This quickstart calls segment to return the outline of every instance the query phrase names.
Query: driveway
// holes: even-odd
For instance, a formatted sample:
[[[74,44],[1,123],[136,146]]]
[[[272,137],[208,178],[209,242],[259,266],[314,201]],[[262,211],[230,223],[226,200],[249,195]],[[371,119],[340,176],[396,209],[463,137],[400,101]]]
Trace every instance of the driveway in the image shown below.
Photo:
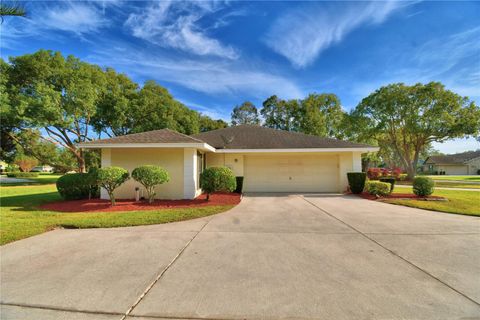
[[[244,197],[241,204],[228,212],[201,219],[155,226],[109,229],[57,230],[1,247],[1,319],[254,319],[480,319],[480,218],[433,212],[375,202],[350,196],[332,195],[286,195],[252,194]]]

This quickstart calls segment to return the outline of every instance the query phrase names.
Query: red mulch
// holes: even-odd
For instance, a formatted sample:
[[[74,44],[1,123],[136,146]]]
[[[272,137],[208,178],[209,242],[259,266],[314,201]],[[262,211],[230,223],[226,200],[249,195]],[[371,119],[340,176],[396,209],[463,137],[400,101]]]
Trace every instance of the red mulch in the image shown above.
[[[53,202],[41,205],[40,208],[51,211],[68,212],[101,212],[124,211],[153,210],[164,209],[187,208],[191,208],[208,206],[231,205],[239,204],[241,195],[237,193],[215,193],[210,195],[210,200],[206,202],[206,194],[203,194],[192,200],[156,200],[150,205],[147,200],[143,200],[136,202],[133,200],[117,200],[116,205],[112,207],[109,200],[94,199],[88,200],[77,200]]]
[[[387,196],[385,196],[378,198],[374,195],[372,195],[366,192],[357,195],[365,199],[372,200],[396,199],[402,199],[423,200],[432,200],[436,199],[437,200],[441,200],[445,199],[444,197],[436,196],[421,197],[414,194],[404,193],[393,193]]]

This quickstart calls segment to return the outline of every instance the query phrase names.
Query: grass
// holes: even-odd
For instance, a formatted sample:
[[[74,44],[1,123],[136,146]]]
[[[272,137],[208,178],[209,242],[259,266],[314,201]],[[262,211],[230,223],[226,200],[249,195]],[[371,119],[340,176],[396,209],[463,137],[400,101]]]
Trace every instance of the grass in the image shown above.
[[[479,184],[459,183],[455,181],[443,180],[441,181],[435,181],[435,184],[437,187],[454,188],[477,189],[480,189],[480,182]],[[411,186],[413,182],[409,181],[397,181],[396,184],[401,185],[407,185]]]
[[[60,176],[63,176],[60,174],[55,174],[41,173],[36,177],[22,178],[20,179],[25,179],[30,180],[29,182],[13,183],[1,183],[1,186],[19,186],[38,185],[51,184],[55,183]],[[1,177],[7,177],[5,176],[7,175],[3,176]]]
[[[229,205],[221,206],[209,206],[194,208],[164,209],[160,210],[119,212],[77,213],[62,213],[37,209],[40,204],[61,199],[54,184],[47,185],[13,186],[0,186],[0,241],[1,245],[48,231],[58,227],[71,228],[105,228],[159,224],[204,217],[228,210],[234,206]]]
[[[431,175],[427,177],[429,177],[435,180],[457,181],[476,182],[480,182],[480,175],[456,175],[458,176],[450,175]]]
[[[424,209],[465,215],[480,216],[480,192],[476,191],[450,190],[436,190],[433,195],[440,196],[447,198],[450,201],[433,201],[411,200],[385,200],[389,203]],[[396,188],[393,193],[412,193],[412,190],[408,188]]]

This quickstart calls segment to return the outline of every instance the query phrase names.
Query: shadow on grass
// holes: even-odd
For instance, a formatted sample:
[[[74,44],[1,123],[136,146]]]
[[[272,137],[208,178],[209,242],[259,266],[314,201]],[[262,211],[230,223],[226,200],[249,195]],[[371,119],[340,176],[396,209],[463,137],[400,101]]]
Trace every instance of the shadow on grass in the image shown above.
[[[51,192],[35,194],[17,195],[7,196],[3,196],[0,201],[0,205],[2,208],[13,207],[12,211],[46,211],[37,207],[40,205],[50,202],[61,200],[60,195],[56,192]]]

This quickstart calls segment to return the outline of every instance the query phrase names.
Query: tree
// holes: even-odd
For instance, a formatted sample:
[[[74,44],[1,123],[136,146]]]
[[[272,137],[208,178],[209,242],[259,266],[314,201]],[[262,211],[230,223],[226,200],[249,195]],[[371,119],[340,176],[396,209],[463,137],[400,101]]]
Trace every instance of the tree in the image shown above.
[[[4,16],[19,16],[24,17],[26,16],[26,12],[24,8],[18,4],[16,3],[10,4],[2,2],[1,4],[0,2],[0,16],[1,22],[2,24],[4,20]]]
[[[199,127],[200,132],[204,132],[214,130],[225,128],[229,125],[224,121],[220,119],[216,120],[204,115],[200,115],[199,125],[200,129]]]
[[[115,202],[114,190],[129,179],[129,175],[128,171],[120,167],[106,167],[100,168],[96,171],[96,177],[98,185],[106,190],[108,194],[111,201],[111,205],[114,206]]]
[[[91,140],[89,133],[91,126],[91,120],[96,111],[96,107],[102,95],[105,79],[103,72],[99,67],[82,62],[73,56],[69,56],[65,59],[59,52],[41,50],[33,54],[16,57],[10,59],[11,64],[10,81],[16,92],[17,100],[13,102],[15,114],[22,119],[26,126],[43,128],[51,140],[72,152],[77,161],[80,172],[85,172],[85,161],[82,149],[77,148],[76,144]]]
[[[390,145],[398,156],[410,179],[414,177],[421,152],[433,142],[442,142],[449,139],[479,134],[480,125],[480,108],[466,97],[462,97],[447,89],[439,82],[432,82],[427,84],[419,84],[408,86],[401,83],[393,84],[381,88],[362,100],[352,113],[353,121],[357,121],[357,129],[361,136],[367,136],[385,139],[384,142]]]
[[[232,125],[258,125],[260,122],[258,111],[254,104],[248,101],[246,101],[239,106],[237,105],[233,110],[231,115],[231,119]]]
[[[140,167],[135,168],[132,172],[132,178],[144,186],[147,192],[149,203],[152,203],[156,194],[155,191],[155,186],[168,182],[170,179],[169,175],[167,171],[161,167],[152,165],[145,165]]]
[[[340,129],[344,115],[339,98],[334,94],[310,94],[308,97],[302,100],[299,115],[299,131],[303,132],[303,133],[315,135],[323,137],[339,137],[340,133]]]
[[[38,164],[38,160],[32,157],[27,156],[22,154],[19,154],[15,159],[14,164],[16,164],[20,168],[22,172],[29,172]]]
[[[300,103],[296,100],[290,100],[288,101],[279,99],[275,94],[267,99],[263,103],[263,107],[260,112],[264,119],[264,126],[271,128],[290,131],[299,131],[299,123]]]

